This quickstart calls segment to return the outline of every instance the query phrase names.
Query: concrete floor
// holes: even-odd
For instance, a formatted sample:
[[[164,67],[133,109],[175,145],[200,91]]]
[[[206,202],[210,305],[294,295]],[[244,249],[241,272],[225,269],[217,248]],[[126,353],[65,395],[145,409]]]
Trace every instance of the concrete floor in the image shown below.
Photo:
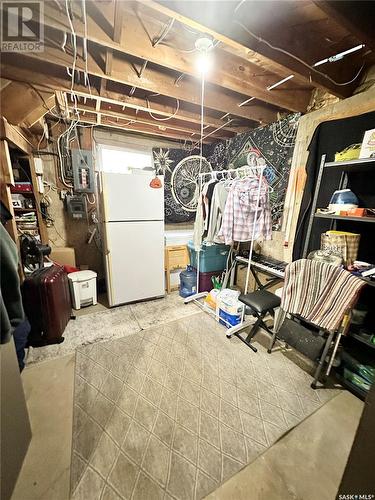
[[[337,491],[364,404],[345,390],[300,424],[263,454],[211,494],[209,499],[249,499],[249,491],[253,500],[277,500],[281,499],[310,500],[334,500]],[[62,358],[44,362],[25,369],[22,376],[31,422],[33,437],[14,492],[11,500],[69,500],[69,476],[71,445],[74,369],[74,354]]]
[[[22,374],[22,378],[32,431],[32,438],[19,478],[12,496],[12,500],[65,500],[69,499],[70,479],[71,442],[73,407],[74,369],[75,355],[70,355],[64,357],[34,365],[25,369]]]

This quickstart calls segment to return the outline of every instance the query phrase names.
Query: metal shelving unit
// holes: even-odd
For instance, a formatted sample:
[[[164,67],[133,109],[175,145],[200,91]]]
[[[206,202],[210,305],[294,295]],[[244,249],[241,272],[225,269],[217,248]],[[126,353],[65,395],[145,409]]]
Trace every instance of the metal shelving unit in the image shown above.
[[[359,159],[346,161],[336,162],[325,162],[324,168],[337,168],[344,169],[350,171],[363,170],[363,168],[370,167],[375,168],[375,158],[369,158],[367,159]]]
[[[352,338],[356,339],[357,341],[361,342],[367,346],[373,349],[375,349],[375,344],[369,342],[360,335],[358,334],[349,332],[349,336]]]
[[[326,155],[323,155],[321,159],[312,205],[303,253],[303,257],[306,258],[308,252],[312,230],[315,221],[319,219],[327,219],[332,221],[331,228],[338,220],[345,221],[368,223],[375,223],[375,217],[360,217],[344,216],[320,213],[317,213],[317,203],[324,173],[325,174],[331,169],[341,169],[341,176],[338,189],[340,190],[346,188],[348,183],[348,173],[352,172],[359,173],[369,169],[375,169],[375,158],[354,160],[338,162],[326,162]]]
[[[312,205],[303,253],[305,259],[310,249],[310,242],[314,226],[317,222],[325,219],[330,226],[330,229],[335,229],[338,222],[344,221],[349,223],[360,223],[362,229],[367,231],[375,229],[371,224],[375,222],[375,217],[361,217],[336,215],[321,213],[317,213],[318,206],[317,205],[324,177],[329,171],[341,172],[338,189],[345,189],[348,185],[348,175],[352,173],[356,175],[363,173],[373,179],[370,170],[371,168],[375,173],[375,158],[354,160],[339,162],[326,162],[326,157],[324,154],[321,159]],[[349,332],[348,338],[352,339],[353,344],[344,345],[344,350],[350,353],[354,349],[361,352],[365,359],[369,357],[375,360],[375,345],[368,342],[355,332]],[[350,381],[344,378],[341,365],[335,371],[335,376],[343,386],[362,399],[366,399],[367,391],[358,387]],[[359,278],[363,280],[371,287],[375,287],[375,282],[367,278]]]
[[[342,220],[360,222],[375,223],[375,217],[370,217],[366,216],[362,217],[350,216],[343,216],[331,214],[317,213],[315,213],[314,216],[316,218],[322,218],[336,220]]]

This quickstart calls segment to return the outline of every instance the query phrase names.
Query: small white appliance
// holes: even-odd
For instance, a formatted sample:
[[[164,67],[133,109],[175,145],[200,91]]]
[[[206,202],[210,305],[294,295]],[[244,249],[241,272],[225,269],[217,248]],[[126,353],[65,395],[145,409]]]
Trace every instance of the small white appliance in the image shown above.
[[[114,306],[125,303],[164,296],[165,292],[164,249],[164,188],[157,189],[150,187],[150,183],[154,176],[152,172],[138,171],[122,173],[101,173],[104,211],[104,224],[106,280],[109,305]],[[163,184],[165,179],[161,178]]]
[[[68,274],[72,303],[74,309],[79,310],[82,306],[86,306],[93,305],[97,304],[97,294],[96,281],[97,273],[93,271],[89,270],[83,270]]]

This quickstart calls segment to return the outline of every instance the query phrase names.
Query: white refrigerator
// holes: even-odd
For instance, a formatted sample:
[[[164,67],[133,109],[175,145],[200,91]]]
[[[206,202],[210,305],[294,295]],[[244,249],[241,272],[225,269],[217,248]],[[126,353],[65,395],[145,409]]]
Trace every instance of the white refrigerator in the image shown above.
[[[163,296],[165,292],[164,276],[164,188],[150,188],[150,182],[154,176],[150,173],[140,172],[138,173],[102,173],[102,186],[104,213],[104,245],[107,289],[109,303],[111,307],[121,304]]]

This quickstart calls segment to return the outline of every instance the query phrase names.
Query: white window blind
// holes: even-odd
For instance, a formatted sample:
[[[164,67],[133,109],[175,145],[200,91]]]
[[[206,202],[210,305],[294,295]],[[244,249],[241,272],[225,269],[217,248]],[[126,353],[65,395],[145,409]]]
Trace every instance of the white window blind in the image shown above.
[[[113,148],[105,146],[100,146],[101,154],[101,168],[103,172],[112,173],[130,173],[135,170],[137,171],[142,170],[153,170],[152,153],[131,151],[130,150]]]

